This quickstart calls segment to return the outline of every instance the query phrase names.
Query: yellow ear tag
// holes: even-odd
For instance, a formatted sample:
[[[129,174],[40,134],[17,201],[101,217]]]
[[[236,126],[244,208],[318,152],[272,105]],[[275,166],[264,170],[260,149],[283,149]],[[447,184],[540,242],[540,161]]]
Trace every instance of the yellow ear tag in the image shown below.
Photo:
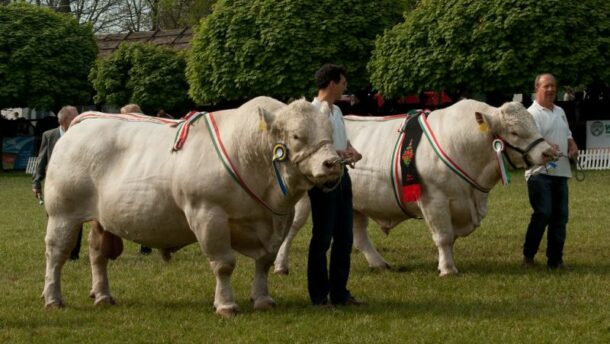
[[[267,129],[266,123],[262,117],[259,117],[259,130],[262,131],[266,131]]]
[[[484,133],[487,132],[488,132],[489,129],[487,123],[485,122],[483,122],[479,124],[479,130]]]

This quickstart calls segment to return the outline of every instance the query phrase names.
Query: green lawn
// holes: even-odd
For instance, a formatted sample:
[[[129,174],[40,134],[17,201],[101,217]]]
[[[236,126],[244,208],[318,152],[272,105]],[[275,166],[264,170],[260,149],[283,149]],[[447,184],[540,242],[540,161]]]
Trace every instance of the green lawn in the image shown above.
[[[372,227],[372,240],[394,269],[388,271],[370,271],[362,255],[354,251],[350,287],[355,296],[367,302],[363,307],[320,309],[309,306],[306,287],[306,251],[310,228],[304,228],[294,244],[291,257],[291,274],[287,276],[270,275],[270,290],[278,306],[268,312],[254,312],[248,298],[254,263],[241,255],[232,280],[236,297],[243,311],[237,317],[227,320],[217,317],[212,310],[214,279],[207,262],[196,244],[176,253],[170,263],[164,263],[158,254],[144,257],[138,255],[138,245],[128,242],[122,256],[110,265],[110,282],[117,306],[96,308],[88,297],[91,279],[85,238],[80,261],[67,263],[63,270],[62,288],[67,307],[61,310],[45,311],[40,295],[43,288],[45,212],[30,193],[30,176],[20,173],[0,173],[0,343],[349,343],[610,343],[610,171],[588,173],[585,182],[570,181],[571,213],[564,259],[572,270],[552,273],[544,267],[544,247],[538,256],[539,268],[524,271],[520,266],[522,240],[530,213],[522,173],[514,173],[511,187],[496,186],[490,195],[489,213],[482,226],[469,237],[457,240],[454,258],[461,273],[458,277],[438,278],[436,270],[437,251],[422,221],[407,221],[386,236]]]

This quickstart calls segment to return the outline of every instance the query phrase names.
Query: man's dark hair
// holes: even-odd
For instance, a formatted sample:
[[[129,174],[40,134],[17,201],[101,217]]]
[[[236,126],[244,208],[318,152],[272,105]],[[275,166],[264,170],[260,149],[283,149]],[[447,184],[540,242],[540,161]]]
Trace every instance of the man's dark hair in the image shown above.
[[[332,64],[324,64],[315,74],[315,78],[316,84],[319,90],[327,87],[332,80],[336,83],[339,83],[341,79],[341,74],[347,79],[347,73],[345,68],[341,66]]]

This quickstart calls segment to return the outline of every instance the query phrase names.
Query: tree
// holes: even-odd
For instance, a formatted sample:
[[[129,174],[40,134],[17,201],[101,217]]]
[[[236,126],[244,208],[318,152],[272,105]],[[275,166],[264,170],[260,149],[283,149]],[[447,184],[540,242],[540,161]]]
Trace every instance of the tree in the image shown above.
[[[138,103],[145,113],[151,114],[161,109],[178,116],[184,115],[192,106],[187,94],[188,86],[185,75],[186,61],[183,53],[179,53],[162,47],[144,44],[122,44],[108,59],[98,60],[90,75],[90,79],[97,94],[94,99],[97,104],[110,104],[119,107],[129,103]]]
[[[162,30],[189,27],[198,23],[200,19],[210,14],[215,0],[25,0],[29,3],[50,8],[60,12],[73,14],[81,24],[92,23],[94,32],[135,32],[161,29]],[[12,0],[0,0],[0,4],[7,4]],[[405,2],[414,0],[401,0]]]
[[[576,2],[528,0],[516,1],[494,0],[458,0],[449,2],[437,0],[422,0],[414,10],[406,15],[405,22],[394,27],[377,40],[374,52],[368,67],[373,85],[388,97],[430,89],[451,91],[508,92],[532,91],[535,74],[543,72],[550,72],[556,75],[562,84],[583,85],[599,80],[608,80],[610,73],[610,3],[603,0],[584,0]]]
[[[48,109],[55,109],[66,104],[89,104],[91,88],[87,79],[88,73],[96,58],[97,48],[90,25],[80,26],[74,18],[44,8],[18,3],[0,7],[0,81],[0,108],[13,107],[24,107]]]
[[[221,0],[216,3],[213,13],[202,22],[192,40],[192,53],[189,58],[187,69],[191,97],[199,103],[246,99],[259,95],[267,95],[286,100],[291,97],[310,96],[314,93],[313,74],[324,63],[330,62],[343,65],[348,69],[350,88],[354,90],[366,86],[368,78],[365,67],[376,36],[402,19],[401,1],[395,0],[362,1],[349,0],[339,3],[335,0],[305,0],[301,1],[283,0]]]
[[[212,8],[216,0],[160,0],[158,3],[157,17],[158,27],[161,29],[173,29],[187,27],[191,27],[199,23],[200,20],[212,13]]]

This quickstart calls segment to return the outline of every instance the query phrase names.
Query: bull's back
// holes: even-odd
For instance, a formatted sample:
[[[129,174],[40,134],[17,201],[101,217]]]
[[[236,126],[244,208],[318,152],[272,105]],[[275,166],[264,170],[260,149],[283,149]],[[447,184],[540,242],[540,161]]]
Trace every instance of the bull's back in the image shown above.
[[[95,219],[101,222],[105,229],[125,238],[141,242],[150,230],[161,232],[163,227],[183,227],[187,223],[179,217],[180,212],[172,196],[172,182],[175,172],[173,168],[181,152],[172,153],[172,147],[176,129],[162,124],[129,122],[112,119],[88,119],[70,128],[66,134],[58,141],[51,159],[45,188],[47,207],[50,215],[78,217],[82,221]]]

